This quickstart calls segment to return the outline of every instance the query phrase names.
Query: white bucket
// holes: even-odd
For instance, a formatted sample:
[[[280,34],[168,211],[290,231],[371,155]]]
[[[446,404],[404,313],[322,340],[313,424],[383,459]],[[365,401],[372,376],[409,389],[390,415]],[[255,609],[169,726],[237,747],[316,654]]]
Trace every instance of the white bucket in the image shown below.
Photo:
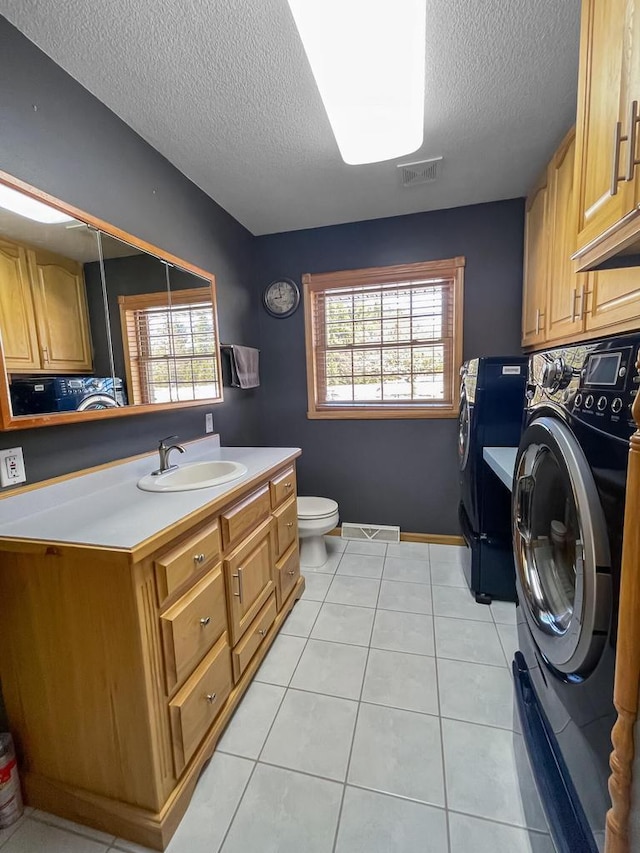
[[[13,739],[9,733],[0,733],[0,829],[7,827],[19,819],[23,813],[23,806]]]

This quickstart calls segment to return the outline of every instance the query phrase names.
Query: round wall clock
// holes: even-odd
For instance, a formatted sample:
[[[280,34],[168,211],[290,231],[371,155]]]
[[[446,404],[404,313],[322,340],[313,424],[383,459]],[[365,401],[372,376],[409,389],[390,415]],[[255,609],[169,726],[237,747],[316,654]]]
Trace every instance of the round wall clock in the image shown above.
[[[300,292],[298,287],[294,281],[290,279],[279,279],[269,284],[265,289],[263,293],[263,304],[267,312],[272,316],[278,318],[285,318],[290,316],[297,310],[300,300]]]

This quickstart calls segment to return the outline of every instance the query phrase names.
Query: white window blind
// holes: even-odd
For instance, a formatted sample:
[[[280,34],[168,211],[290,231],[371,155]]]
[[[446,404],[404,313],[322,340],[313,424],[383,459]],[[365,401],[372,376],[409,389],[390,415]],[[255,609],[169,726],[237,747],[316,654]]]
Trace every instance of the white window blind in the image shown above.
[[[121,314],[130,392],[135,403],[163,403],[216,398],[220,397],[220,379],[217,352],[218,346],[212,301],[200,289],[192,291],[179,291],[172,293],[170,306],[166,294],[148,294],[120,298]]]
[[[391,416],[424,416],[424,412],[447,414],[457,410],[457,375],[461,353],[462,258],[451,261],[311,276],[305,276],[307,324],[307,352],[310,405],[310,416],[359,416],[374,411]]]

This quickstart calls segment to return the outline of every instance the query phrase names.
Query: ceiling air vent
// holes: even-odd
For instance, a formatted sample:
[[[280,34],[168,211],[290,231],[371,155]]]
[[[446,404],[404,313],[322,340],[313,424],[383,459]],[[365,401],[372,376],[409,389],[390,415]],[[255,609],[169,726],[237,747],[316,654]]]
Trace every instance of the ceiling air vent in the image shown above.
[[[410,187],[435,181],[439,176],[442,161],[444,157],[436,157],[428,160],[402,164],[398,164],[397,168],[399,171],[402,186],[406,187]]]

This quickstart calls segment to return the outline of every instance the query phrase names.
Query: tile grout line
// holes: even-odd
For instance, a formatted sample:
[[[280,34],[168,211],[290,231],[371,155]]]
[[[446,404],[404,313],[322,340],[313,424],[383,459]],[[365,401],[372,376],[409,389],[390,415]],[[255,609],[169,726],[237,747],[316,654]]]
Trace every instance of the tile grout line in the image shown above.
[[[332,853],[336,853],[344,802],[355,740],[360,711],[362,703],[362,698],[367,672],[375,621],[375,614],[380,595],[382,580],[380,580],[376,602],[376,606],[369,634],[369,639],[358,700],[351,741],[346,767],[341,799],[338,814],[332,849]]]
[[[254,765],[243,789],[241,795],[230,819],[226,830],[219,845],[216,850],[212,850],[212,853],[219,853],[222,851],[241,805],[257,768],[258,764],[257,760],[254,760],[253,765]]]

